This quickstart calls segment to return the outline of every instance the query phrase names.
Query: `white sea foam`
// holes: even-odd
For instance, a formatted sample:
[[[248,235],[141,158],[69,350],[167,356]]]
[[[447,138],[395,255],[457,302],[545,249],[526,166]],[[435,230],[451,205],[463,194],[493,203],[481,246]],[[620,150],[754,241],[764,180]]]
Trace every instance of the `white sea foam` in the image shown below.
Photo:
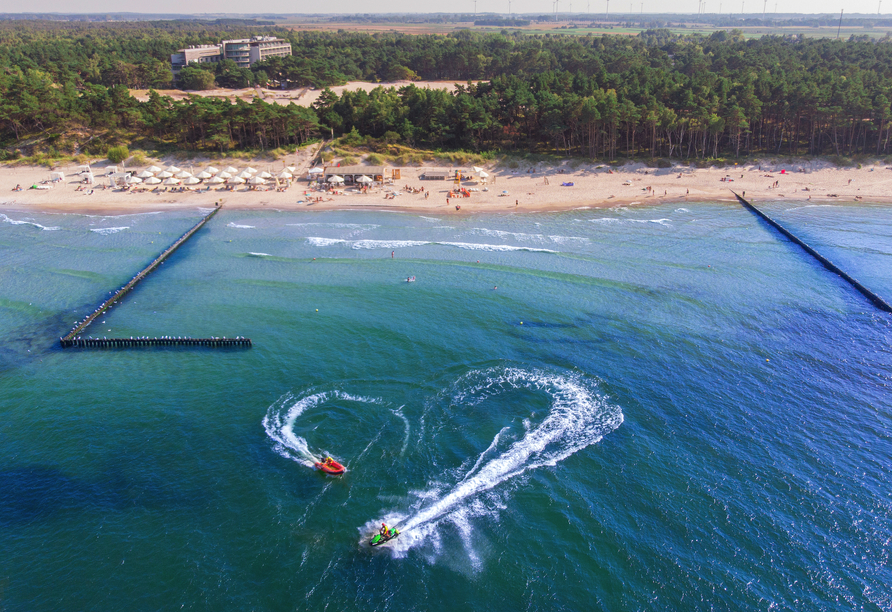
[[[674,211],[675,212],[689,213],[690,211],[689,209],[683,208],[679,208]]]
[[[4,222],[9,223],[13,225],[30,225],[44,231],[55,231],[60,229],[59,227],[53,226],[48,227],[32,221],[26,220],[20,220],[12,219],[4,214],[0,213],[0,217]]]
[[[252,256],[259,257],[271,257],[271,255],[267,253],[257,252],[250,252],[247,254]]]
[[[89,231],[103,235],[107,235],[117,233],[124,230],[129,229],[129,226],[125,226],[121,227],[99,228],[92,229]]]
[[[295,227],[329,227],[341,229],[361,230],[366,231],[378,228],[380,225],[372,224],[335,223],[317,222],[309,222],[305,223],[298,223],[286,224],[286,226]]]
[[[318,246],[322,247],[327,246],[333,246],[331,245],[346,243],[347,241],[343,239],[337,239],[318,237],[307,237],[306,239],[308,243],[314,246]]]
[[[267,434],[274,442],[274,450],[283,457],[309,467],[313,467],[316,455],[310,451],[306,439],[294,433],[294,425],[297,418],[307,410],[314,408],[330,400],[336,400],[366,403],[380,403],[378,399],[355,396],[336,390],[311,394],[298,399],[289,393],[281,398],[269,408],[263,420],[263,426]]]
[[[634,219],[609,217],[607,218],[601,218],[588,220],[592,223],[609,225],[612,224],[622,224],[637,223],[641,224],[646,223],[653,223],[663,225],[671,225],[671,219]]]
[[[233,222],[231,222],[226,226],[229,227],[241,229],[254,229],[255,227],[256,226],[247,225],[243,225],[237,224]]]
[[[411,548],[422,543],[439,545],[441,524],[448,523],[458,528],[473,564],[477,558],[470,547],[470,518],[497,513],[505,507],[505,501],[496,491],[496,487],[528,471],[557,464],[580,450],[598,442],[603,436],[619,427],[623,421],[622,411],[599,396],[593,383],[576,376],[560,375],[514,368],[494,369],[469,373],[456,385],[451,404],[473,409],[487,398],[518,389],[545,392],[553,399],[549,412],[539,424],[527,423],[522,436],[503,449],[498,448],[507,428],[501,430],[489,446],[456,484],[446,489],[441,483],[432,483],[428,491],[418,493],[420,509],[409,515],[397,512],[385,513],[384,520],[400,526],[401,536],[388,545],[395,554],[402,555]],[[366,537],[371,521],[360,529]]]
[[[423,216],[419,216],[419,218],[420,218],[433,223],[437,223],[440,222],[440,219]]]
[[[359,240],[352,243],[352,248],[356,250],[369,249],[391,249],[412,247],[430,244],[426,241],[396,240]]]

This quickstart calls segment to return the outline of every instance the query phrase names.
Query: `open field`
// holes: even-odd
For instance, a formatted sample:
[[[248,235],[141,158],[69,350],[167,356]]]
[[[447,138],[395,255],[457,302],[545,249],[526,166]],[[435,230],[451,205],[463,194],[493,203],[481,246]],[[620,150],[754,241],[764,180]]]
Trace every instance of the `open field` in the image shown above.
[[[556,22],[539,22],[523,27],[475,26],[470,22],[409,24],[405,23],[372,23],[368,24],[327,22],[323,23],[281,23],[280,25],[296,30],[336,31],[341,30],[360,32],[397,32],[407,34],[447,34],[460,30],[471,30],[481,32],[500,32],[504,30],[529,34],[606,35],[636,35],[646,28],[624,27],[620,25],[624,18],[621,14],[616,16],[617,21],[602,21],[602,15],[581,16],[571,20],[564,19]],[[738,27],[748,39],[768,35],[800,35],[811,38],[836,38],[838,29],[834,26],[808,27],[801,26],[775,27],[758,26],[754,27]],[[838,36],[846,39],[852,35],[860,36],[865,35],[875,38],[883,38],[892,28],[853,26],[843,25]],[[678,34],[710,34],[717,31],[735,29],[726,27],[715,27],[692,23],[683,28],[671,27],[667,29]],[[641,15],[631,15],[631,19],[640,21]]]

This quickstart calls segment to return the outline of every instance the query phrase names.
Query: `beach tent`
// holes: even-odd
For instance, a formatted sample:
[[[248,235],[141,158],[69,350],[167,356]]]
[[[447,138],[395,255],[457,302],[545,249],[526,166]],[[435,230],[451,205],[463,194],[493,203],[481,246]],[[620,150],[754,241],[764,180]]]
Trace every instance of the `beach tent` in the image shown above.
[[[202,171],[196,175],[195,174],[196,178],[203,179],[207,179],[212,178],[213,174],[207,171]]]
[[[343,177],[342,177],[338,175],[332,175],[328,180],[329,183],[343,183],[344,181]]]
[[[181,180],[173,177],[171,177],[164,180],[163,184],[168,185],[179,185],[181,182]]]
[[[171,165],[166,168],[166,171],[171,173],[174,174],[181,171],[181,169],[175,166]]]
[[[193,185],[197,184],[201,182],[199,178],[193,177],[188,177],[190,178],[185,179],[184,184],[189,185]]]
[[[265,184],[265,180],[259,177],[254,177],[250,179],[249,178],[248,183],[252,185],[256,185]]]
[[[316,167],[308,170],[308,174],[321,174],[325,171],[324,170],[323,168]]]
[[[189,172],[184,170],[175,175],[177,178],[184,179],[191,177],[193,175]]]
[[[369,183],[373,182],[373,180],[367,176],[363,175],[359,176],[361,177],[355,178],[356,182],[363,183]]]
[[[208,180],[209,185],[210,184],[220,184],[225,182],[225,180],[224,179],[219,177],[219,175]]]
[[[160,172],[163,169],[161,168],[153,165],[146,169],[147,172],[154,173]]]
[[[272,178],[272,174],[268,173],[270,172],[262,171],[258,176],[265,179],[268,178]]]
[[[108,166],[110,167],[106,167],[106,174],[113,174],[118,173],[118,169],[117,166]]]
[[[231,178],[227,180],[228,183],[233,184],[243,184],[245,183],[245,179],[237,176]]]
[[[147,171],[149,170],[145,170],[139,174],[138,173],[138,177],[144,179],[149,178],[153,176],[153,172]]]
[[[143,181],[147,184],[155,185],[161,183],[161,179],[154,177],[150,177]]]
[[[231,174],[227,171],[223,171],[216,175],[220,178],[225,179],[231,178],[233,175]]]
[[[293,176],[289,171],[284,171],[277,175],[277,178],[284,179],[289,179],[293,178]]]
[[[172,177],[173,175],[174,174],[169,171],[164,171],[157,174],[158,178],[160,178],[164,179]]]
[[[63,172],[51,172],[50,176],[50,180],[54,182],[64,180],[65,176]]]
[[[231,166],[230,166],[226,168],[225,167],[224,172],[231,173],[231,174],[238,173],[238,169],[235,168]]]
[[[218,169],[212,166],[210,166],[204,171],[212,175],[216,174],[220,171]]]

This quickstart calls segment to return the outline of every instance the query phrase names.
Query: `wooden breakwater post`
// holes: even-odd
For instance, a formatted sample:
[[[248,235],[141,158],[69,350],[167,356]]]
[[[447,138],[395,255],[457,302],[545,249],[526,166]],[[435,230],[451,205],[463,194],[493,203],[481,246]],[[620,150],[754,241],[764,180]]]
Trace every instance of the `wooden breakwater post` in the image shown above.
[[[177,346],[207,346],[212,347],[235,346],[251,346],[251,339],[241,338],[232,339],[220,338],[176,338],[172,337],[156,338],[121,338],[115,339],[81,338],[80,333],[121,299],[149,274],[160,266],[167,258],[190,238],[220,210],[219,204],[195,225],[165,250],[146,267],[79,323],[65,336],[60,339],[60,345],[64,348],[76,347],[89,348],[98,347]]]
[[[780,224],[758,209],[742,197],[732,190],[732,192],[741,204],[777,230],[783,235],[809,253],[827,269],[841,277],[849,283],[879,309],[892,314],[892,306],[819,253],[813,248],[790,232]]]

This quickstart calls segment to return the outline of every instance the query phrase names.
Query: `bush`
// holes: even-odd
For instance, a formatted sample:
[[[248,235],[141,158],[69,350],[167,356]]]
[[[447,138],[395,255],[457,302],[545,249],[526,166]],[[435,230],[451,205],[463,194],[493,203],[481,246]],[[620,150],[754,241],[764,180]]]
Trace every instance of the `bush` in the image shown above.
[[[107,154],[108,160],[114,163],[118,163],[122,162],[130,156],[129,149],[125,146],[121,145],[122,146],[109,147]]]
[[[371,165],[383,165],[385,160],[379,155],[374,153],[370,153],[366,158],[366,162]]]
[[[143,151],[135,151],[132,155],[129,161],[130,165],[139,166],[144,166],[148,164],[148,159]]]

